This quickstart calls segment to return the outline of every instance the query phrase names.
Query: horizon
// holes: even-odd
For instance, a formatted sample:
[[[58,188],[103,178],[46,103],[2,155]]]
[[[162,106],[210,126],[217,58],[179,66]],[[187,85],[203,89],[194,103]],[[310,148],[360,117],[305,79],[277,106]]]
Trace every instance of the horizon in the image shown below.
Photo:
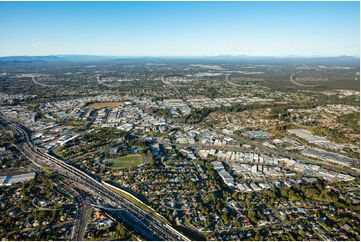
[[[74,55],[144,57],[233,56],[269,56],[276,57],[299,56],[359,56],[360,15],[358,2],[0,2],[0,27],[7,38],[0,39],[0,56],[29,56]]]
[[[98,54],[100,55],[86,54],[52,54],[48,55],[8,55],[4,56],[0,55],[0,58],[17,58],[24,57],[22,58],[43,57],[78,57],[113,58],[223,58],[221,57],[228,58],[284,58],[339,58],[343,57],[360,59],[360,55],[335,55],[331,56],[323,55],[295,55],[273,56],[251,55],[226,55],[222,54],[218,55],[198,55],[170,56],[172,55],[166,56],[167,55],[161,56],[153,56],[149,55],[149,56],[143,55],[136,56],[116,55],[104,55]]]

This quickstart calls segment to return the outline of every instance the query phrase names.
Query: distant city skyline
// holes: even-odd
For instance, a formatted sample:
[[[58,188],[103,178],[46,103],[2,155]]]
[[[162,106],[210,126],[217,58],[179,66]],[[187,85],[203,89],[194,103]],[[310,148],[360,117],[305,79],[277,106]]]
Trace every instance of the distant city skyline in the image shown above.
[[[0,27],[2,34],[0,41],[0,56],[29,55],[37,56],[48,55],[73,55],[132,56],[217,56],[221,55],[274,56],[338,56],[342,55],[359,56],[360,48],[360,6],[358,1],[352,2],[0,2]]]

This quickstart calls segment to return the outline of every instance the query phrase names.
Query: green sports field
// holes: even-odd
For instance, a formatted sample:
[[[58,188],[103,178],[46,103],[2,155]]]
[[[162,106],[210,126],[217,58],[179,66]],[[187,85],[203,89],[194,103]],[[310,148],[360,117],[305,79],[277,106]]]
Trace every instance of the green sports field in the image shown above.
[[[108,161],[110,165],[113,169],[119,169],[133,167],[137,166],[143,163],[144,162],[144,158],[141,155],[137,154],[132,154],[130,155],[129,155],[113,159],[109,160]]]

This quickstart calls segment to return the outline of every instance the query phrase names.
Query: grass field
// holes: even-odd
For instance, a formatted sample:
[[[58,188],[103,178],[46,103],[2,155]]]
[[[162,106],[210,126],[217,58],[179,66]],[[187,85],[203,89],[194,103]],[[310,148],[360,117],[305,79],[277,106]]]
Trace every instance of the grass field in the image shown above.
[[[132,167],[138,166],[144,162],[144,158],[141,155],[137,154],[131,154],[133,155],[129,155],[109,160],[110,166],[114,169],[118,169]]]
[[[122,106],[125,104],[122,102],[95,102],[97,103],[92,103],[87,106],[89,108],[97,110],[105,108],[113,108]]]

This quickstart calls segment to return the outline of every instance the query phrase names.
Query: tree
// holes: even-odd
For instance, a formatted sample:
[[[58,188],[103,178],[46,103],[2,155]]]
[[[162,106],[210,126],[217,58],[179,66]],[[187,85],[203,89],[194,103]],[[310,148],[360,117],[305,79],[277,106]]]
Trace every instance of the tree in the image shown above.
[[[147,156],[149,159],[152,165],[155,165],[155,161],[153,156],[151,150],[148,150],[147,152]]]

